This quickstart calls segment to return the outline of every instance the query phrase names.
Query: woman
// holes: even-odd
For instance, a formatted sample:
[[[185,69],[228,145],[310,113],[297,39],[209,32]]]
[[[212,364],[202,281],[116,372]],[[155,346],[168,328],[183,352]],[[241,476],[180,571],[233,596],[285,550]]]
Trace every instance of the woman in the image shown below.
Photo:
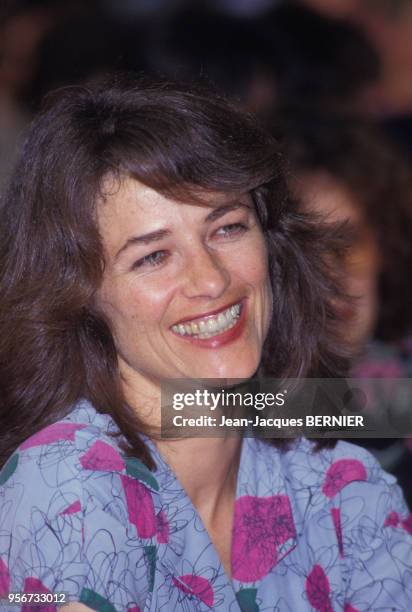
[[[335,283],[327,275],[328,249],[342,246],[297,213],[286,193],[277,144],[250,119],[217,97],[167,84],[151,85],[112,82],[99,87],[64,90],[32,125],[6,199],[1,242],[1,384],[3,408],[2,456],[9,457],[1,472],[0,583],[4,597],[10,592],[66,594],[63,602],[71,612],[83,610],[348,610],[395,606],[405,609],[412,596],[406,577],[412,566],[411,526],[398,488],[365,451],[341,442],[334,449],[300,440],[290,445],[229,437],[165,440],[154,433],[159,422],[161,383],[170,378],[248,378],[255,374],[278,376],[338,376],[347,364],[334,336]]]

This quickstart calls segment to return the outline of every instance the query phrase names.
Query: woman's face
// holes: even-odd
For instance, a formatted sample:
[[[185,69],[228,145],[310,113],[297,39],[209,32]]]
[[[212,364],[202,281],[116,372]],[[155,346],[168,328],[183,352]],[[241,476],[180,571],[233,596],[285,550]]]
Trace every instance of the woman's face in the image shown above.
[[[169,378],[247,378],[253,375],[258,367],[271,315],[271,293],[268,271],[266,244],[249,195],[211,194],[207,196],[207,206],[179,203],[131,179],[125,179],[120,186],[108,187],[109,194],[99,205],[98,222],[105,254],[105,269],[103,281],[97,297],[97,304],[110,321],[117,348],[122,377],[135,389],[144,389],[148,383],[157,387],[162,380]]]

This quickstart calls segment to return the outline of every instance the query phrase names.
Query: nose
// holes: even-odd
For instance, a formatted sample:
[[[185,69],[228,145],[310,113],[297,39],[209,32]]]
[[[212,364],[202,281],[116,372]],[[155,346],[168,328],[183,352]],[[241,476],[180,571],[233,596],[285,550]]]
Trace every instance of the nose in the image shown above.
[[[230,273],[218,256],[213,250],[207,248],[207,245],[197,249],[195,253],[188,254],[188,259],[184,274],[185,275],[183,292],[185,296],[189,298],[202,297],[215,299],[221,296],[230,284]]]

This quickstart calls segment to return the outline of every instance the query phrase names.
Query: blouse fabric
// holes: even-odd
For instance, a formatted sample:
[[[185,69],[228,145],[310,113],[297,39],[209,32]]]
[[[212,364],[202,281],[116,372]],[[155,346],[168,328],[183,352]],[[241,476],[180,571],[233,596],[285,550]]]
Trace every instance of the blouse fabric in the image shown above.
[[[359,447],[340,441],[334,449],[314,452],[312,443],[303,439],[284,452],[254,438],[243,438],[237,487],[232,538],[232,579],[227,576],[203,523],[184,490],[153,444],[147,439],[158,469],[152,473],[139,459],[124,457],[111,433],[117,431],[113,420],[83,401],[65,418],[27,439],[8,460],[0,475],[0,611],[16,612],[5,598],[8,592],[66,593],[69,601],[79,601],[99,612],[211,611],[226,612],[319,612],[404,611],[412,609],[412,521],[394,477],[387,475],[369,453]],[[55,612],[56,606],[21,606],[22,612]]]
[[[372,408],[375,401],[380,407],[392,404],[394,393],[394,379],[412,379],[412,335],[408,335],[400,341],[391,343],[377,340],[368,343],[363,353],[354,364],[351,377],[363,379],[362,388],[367,394]],[[412,438],[380,438],[356,439],[356,443],[361,445],[373,454],[378,460],[383,469],[393,474],[401,487],[407,503],[412,507]],[[376,390],[375,379],[380,379],[378,395]]]

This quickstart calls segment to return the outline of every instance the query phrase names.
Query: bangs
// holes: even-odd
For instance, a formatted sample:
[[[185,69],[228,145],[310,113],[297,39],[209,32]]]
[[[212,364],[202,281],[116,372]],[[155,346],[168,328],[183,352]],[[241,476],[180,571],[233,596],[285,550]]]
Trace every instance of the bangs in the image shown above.
[[[233,193],[250,192],[283,176],[281,159],[276,141],[267,133],[260,129],[255,120],[233,107],[228,111],[228,102],[218,99],[192,95],[185,90],[169,92],[163,88],[160,105],[158,89],[146,91],[144,97],[139,90],[138,100],[133,101],[133,93],[126,101],[129,108],[126,113],[124,105],[119,113],[111,106],[106,115],[100,104],[97,125],[96,120],[96,110],[88,109],[94,119],[93,128],[96,148],[93,152],[95,158],[100,161],[100,176],[126,177],[134,179],[162,194],[180,201],[185,200],[205,204],[204,195],[212,192]]]

